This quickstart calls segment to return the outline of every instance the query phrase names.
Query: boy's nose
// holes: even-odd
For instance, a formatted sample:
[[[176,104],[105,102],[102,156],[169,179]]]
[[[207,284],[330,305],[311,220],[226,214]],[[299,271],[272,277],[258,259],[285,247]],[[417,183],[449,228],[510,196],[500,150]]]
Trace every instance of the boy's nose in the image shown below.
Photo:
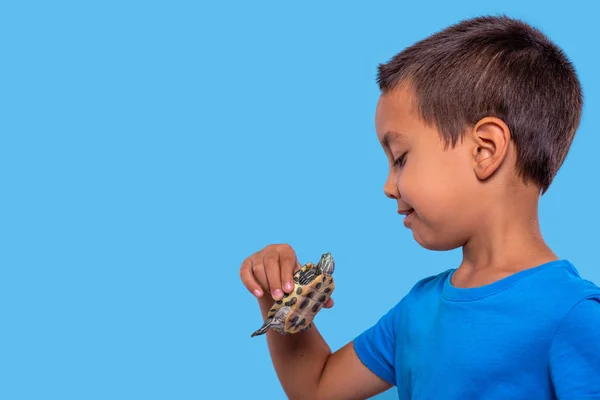
[[[392,178],[391,174],[390,174],[384,185],[384,194],[389,198],[394,199],[398,199],[397,187],[394,180]]]

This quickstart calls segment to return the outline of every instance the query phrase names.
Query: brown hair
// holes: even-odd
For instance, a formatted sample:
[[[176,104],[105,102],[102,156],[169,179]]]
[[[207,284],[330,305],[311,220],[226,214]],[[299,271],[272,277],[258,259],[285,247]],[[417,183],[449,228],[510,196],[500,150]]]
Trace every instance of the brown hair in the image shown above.
[[[468,126],[472,126],[483,117],[494,116],[503,120],[509,128],[517,151],[517,171],[524,180],[532,180],[540,186],[542,194],[546,192],[567,154],[579,125],[583,101],[583,94],[574,68],[564,53],[541,32],[524,21],[503,16],[482,16],[461,21],[414,44],[393,57],[388,63],[379,65],[377,81],[382,92],[387,92],[403,82],[409,82],[414,92],[418,110],[424,122],[437,128],[448,144],[455,145]]]

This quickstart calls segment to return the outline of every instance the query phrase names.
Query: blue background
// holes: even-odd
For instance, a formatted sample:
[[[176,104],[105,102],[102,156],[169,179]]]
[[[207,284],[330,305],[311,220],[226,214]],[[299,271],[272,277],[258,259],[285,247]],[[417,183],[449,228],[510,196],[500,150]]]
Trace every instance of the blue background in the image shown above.
[[[374,132],[374,110],[379,93],[375,82],[376,66],[412,43],[463,18],[497,12],[524,19],[545,31],[574,61],[584,88],[585,102],[582,123],[569,156],[540,207],[541,226],[548,242],[560,256],[572,260],[583,276],[599,284],[596,162],[600,140],[594,119],[600,110],[596,9],[591,5],[513,1],[488,6],[475,2],[284,2],[76,1],[37,2],[17,1],[0,5],[0,179],[0,399],[132,399],[285,398],[272,367],[264,338],[249,338],[262,323],[256,301],[238,279],[242,259],[270,243],[292,243],[301,262],[317,261],[321,253],[331,251],[337,261],[335,306],[318,314],[317,325],[334,351],[368,327],[401,298],[418,279],[458,265],[461,251],[432,252],[419,248],[395,211],[395,203],[382,194],[388,165]],[[366,283],[378,300],[368,305],[357,291]],[[394,388],[376,398],[394,399]]]

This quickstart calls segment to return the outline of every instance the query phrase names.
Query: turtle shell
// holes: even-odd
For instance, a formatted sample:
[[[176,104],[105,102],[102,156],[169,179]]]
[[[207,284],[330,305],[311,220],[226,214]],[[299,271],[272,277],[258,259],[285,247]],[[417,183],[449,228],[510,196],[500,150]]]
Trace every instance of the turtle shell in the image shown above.
[[[301,274],[309,269],[316,268],[316,266],[309,262],[294,274],[294,290],[289,294],[284,292],[284,297],[280,300],[276,301],[269,311],[267,317],[271,317],[283,306],[289,306],[291,310],[286,319],[284,326],[284,332],[279,333],[295,333],[306,330],[312,326],[313,319],[323,306],[329,299],[335,287],[333,277],[323,274],[316,276],[314,280],[306,284],[300,284],[298,279]]]

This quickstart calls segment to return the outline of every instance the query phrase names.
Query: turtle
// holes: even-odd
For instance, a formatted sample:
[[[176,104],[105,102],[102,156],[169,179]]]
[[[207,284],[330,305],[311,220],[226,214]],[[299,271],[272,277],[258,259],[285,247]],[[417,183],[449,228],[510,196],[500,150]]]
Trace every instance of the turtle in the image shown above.
[[[334,271],[335,264],[332,256],[329,252],[322,255],[316,266],[309,261],[293,275],[294,287],[292,293],[285,293],[282,299],[275,302],[267,314],[267,318],[261,328],[252,333],[251,338],[263,334],[270,328],[283,335],[306,331],[313,326],[312,322],[315,316],[329,299],[335,287],[332,275]]]

